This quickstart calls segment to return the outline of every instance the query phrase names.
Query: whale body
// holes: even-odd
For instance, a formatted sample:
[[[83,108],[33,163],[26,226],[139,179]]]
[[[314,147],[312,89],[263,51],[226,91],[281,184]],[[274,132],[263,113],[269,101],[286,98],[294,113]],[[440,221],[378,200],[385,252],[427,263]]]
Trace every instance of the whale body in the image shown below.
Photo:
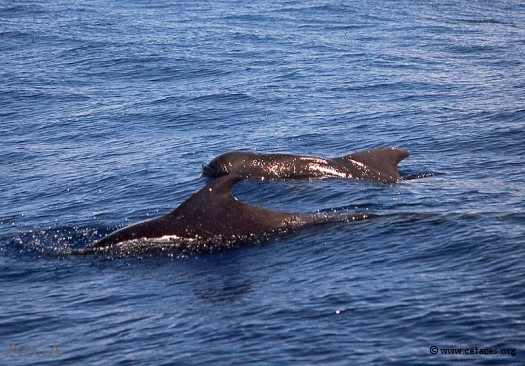
[[[190,197],[177,208],[171,212],[163,216],[129,226],[111,233],[93,245],[90,249],[105,248],[115,246],[122,242],[138,239],[151,239],[172,236],[183,239],[195,239],[202,241],[222,239],[232,239],[257,236],[299,228],[304,226],[334,222],[343,222],[366,219],[375,215],[365,214],[356,215],[347,213],[335,214],[302,214],[271,210],[250,205],[239,201],[231,192],[233,185],[243,178],[237,175],[226,175],[213,181]]]
[[[392,147],[359,152],[336,158],[323,158],[285,154],[264,154],[236,151],[223,154],[215,158],[209,163],[203,166],[203,175],[214,178],[229,174],[238,175],[244,179],[290,179],[334,177],[361,180],[375,180],[390,183],[395,183],[401,178],[397,169],[399,162],[408,157],[409,153],[403,149]]]

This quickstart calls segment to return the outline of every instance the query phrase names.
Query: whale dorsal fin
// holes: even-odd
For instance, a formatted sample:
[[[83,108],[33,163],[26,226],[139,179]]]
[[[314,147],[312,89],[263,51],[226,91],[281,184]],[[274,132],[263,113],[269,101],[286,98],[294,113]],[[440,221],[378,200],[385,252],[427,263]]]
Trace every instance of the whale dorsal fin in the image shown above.
[[[233,196],[231,192],[234,185],[242,179],[239,175],[233,174],[223,178],[214,180],[205,187],[206,189],[202,192],[210,192],[210,195],[216,196]]]
[[[237,175],[226,175],[214,180],[208,184],[186,200],[170,214],[175,214],[181,211],[190,209],[202,211],[205,207],[214,206],[215,203],[226,205],[238,200],[233,195],[231,191],[233,187],[238,181],[243,179]]]
[[[267,232],[285,226],[287,220],[301,215],[280,211],[276,211],[250,205],[240,201],[232,194],[231,189],[242,178],[237,175],[227,175],[218,178],[211,182],[189,198],[168,215],[171,222],[178,222],[180,226],[185,227],[188,234],[194,233],[200,236],[221,235],[225,236],[238,235],[245,233],[256,233]]]
[[[359,152],[333,159],[337,161],[346,161],[350,160],[356,162],[364,164],[369,169],[376,171],[382,175],[386,175],[392,178],[392,181],[397,181],[400,177],[397,169],[399,162],[408,157],[409,153],[405,150],[393,147],[389,147]]]

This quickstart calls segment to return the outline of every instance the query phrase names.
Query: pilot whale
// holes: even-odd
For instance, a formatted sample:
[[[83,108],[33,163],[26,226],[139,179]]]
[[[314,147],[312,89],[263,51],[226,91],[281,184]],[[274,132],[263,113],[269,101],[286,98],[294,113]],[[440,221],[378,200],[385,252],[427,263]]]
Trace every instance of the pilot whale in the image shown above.
[[[196,239],[200,241],[249,237],[280,232],[305,226],[333,222],[347,222],[369,218],[376,215],[364,214],[355,215],[350,213],[332,214],[304,214],[276,211],[254,206],[241,202],[232,194],[231,190],[235,183],[242,179],[239,175],[227,175],[214,180],[194,194],[173,211],[163,216],[129,226],[111,233],[90,247],[91,251],[103,248],[110,248],[122,242],[138,239],[152,239],[172,236],[183,239]]]
[[[397,182],[401,178],[397,169],[399,162],[408,157],[409,153],[403,149],[392,147],[359,152],[336,158],[327,159],[307,156],[301,156],[289,154],[264,154],[236,151],[223,154],[215,158],[209,163],[203,166],[203,175],[213,178],[229,174],[238,175],[244,179],[283,179],[318,178],[335,177],[360,180],[376,180],[391,183]]]

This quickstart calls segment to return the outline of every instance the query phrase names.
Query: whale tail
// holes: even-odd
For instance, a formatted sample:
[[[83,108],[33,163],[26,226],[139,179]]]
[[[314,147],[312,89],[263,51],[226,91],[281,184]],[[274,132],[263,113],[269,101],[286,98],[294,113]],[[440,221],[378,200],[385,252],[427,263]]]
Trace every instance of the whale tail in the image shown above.
[[[356,163],[364,165],[369,172],[371,177],[380,180],[384,180],[392,183],[397,181],[401,178],[398,172],[398,164],[410,155],[406,150],[393,147],[389,147],[359,152],[333,159],[333,160],[343,164]]]

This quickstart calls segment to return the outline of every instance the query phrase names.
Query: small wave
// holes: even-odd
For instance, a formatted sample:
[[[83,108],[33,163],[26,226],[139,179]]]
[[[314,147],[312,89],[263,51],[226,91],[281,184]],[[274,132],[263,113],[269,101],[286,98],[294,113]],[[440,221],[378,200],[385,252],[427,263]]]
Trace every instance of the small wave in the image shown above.
[[[19,254],[36,254],[40,256],[66,254],[73,249],[92,244],[102,237],[116,228],[101,228],[73,226],[63,226],[61,227],[51,227],[44,229],[29,230],[18,234],[7,240],[7,244],[3,247],[7,251],[15,251]]]
[[[242,93],[214,93],[212,94],[208,94],[196,96],[191,99],[194,101],[236,101],[250,99],[250,96],[246,94]]]
[[[412,174],[405,176],[401,177],[400,180],[414,180],[426,178],[433,177],[437,175],[437,173],[431,172],[421,172],[419,173]]]

